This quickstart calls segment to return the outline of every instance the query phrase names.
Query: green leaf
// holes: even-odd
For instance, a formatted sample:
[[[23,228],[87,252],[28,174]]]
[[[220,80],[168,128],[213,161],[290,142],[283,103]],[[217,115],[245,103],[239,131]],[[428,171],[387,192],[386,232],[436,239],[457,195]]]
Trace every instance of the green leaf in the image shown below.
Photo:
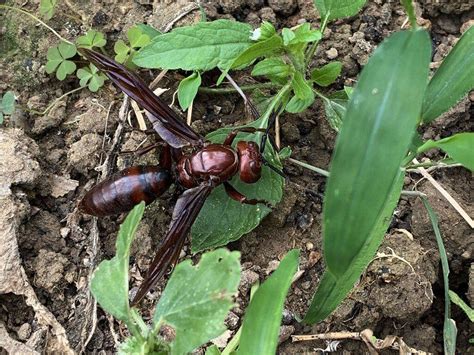
[[[196,266],[192,266],[191,260],[187,260],[177,265],[161,297],[156,309],[153,320],[154,325],[165,324],[172,327],[176,335],[175,339],[171,344],[171,354],[184,354],[189,352],[225,331],[224,320],[228,312],[233,305],[233,297],[237,290],[240,278],[240,252],[231,252],[225,249],[220,249],[203,254],[200,261]]]
[[[3,96],[1,99],[0,108],[0,112],[1,112],[8,115],[14,114],[13,113],[15,109],[15,99],[16,101],[15,94],[11,91],[7,91]]]
[[[127,37],[129,40],[130,44],[132,48],[141,48],[149,44],[151,41],[150,37],[145,33],[142,31],[140,27],[136,26],[131,28],[127,31]]]
[[[467,132],[461,133],[437,141],[429,140],[419,147],[417,151],[418,154],[433,148],[439,148],[446,152],[450,157],[470,170],[474,172],[474,132]]]
[[[439,228],[438,218],[436,214],[433,210],[426,197],[421,196],[422,203],[426,209],[432,224],[433,229],[435,233],[436,240],[441,261],[443,276],[445,302],[443,335],[444,343],[444,354],[454,355],[456,352],[456,344],[457,330],[455,322],[451,318],[451,305],[449,291],[449,268],[448,259]]]
[[[254,34],[256,31],[257,35],[256,38],[252,38],[252,39],[257,40],[264,40],[269,38],[276,34],[276,32],[275,28],[271,23],[267,21],[263,21],[261,26],[256,30],[255,29]]]
[[[298,113],[302,112],[310,106],[311,106],[314,101],[314,95],[306,100],[302,100],[300,99],[295,95],[290,99],[285,108],[286,111],[290,113]]]
[[[76,64],[73,62],[66,59],[74,57],[76,53],[76,49],[75,45],[69,44],[65,42],[61,42],[57,47],[52,47],[48,49],[47,56],[48,60],[45,67],[46,72],[50,74],[56,71],[56,77],[60,80],[64,80],[67,75],[73,73],[76,69]]]
[[[467,304],[453,291],[449,290],[449,294],[450,300],[458,306],[463,310],[470,320],[472,322],[474,322],[474,309],[473,309]]]
[[[152,40],[156,37],[161,35],[162,33],[162,32],[147,24],[137,24],[136,27],[138,27],[142,32],[143,33],[149,36],[150,39]]]
[[[77,46],[79,47],[91,49],[94,47],[100,47],[98,48],[105,46],[106,42],[104,34],[100,32],[93,30],[89,30],[86,34],[86,35],[78,37],[76,41]]]
[[[287,293],[291,285],[292,279],[298,267],[299,259],[299,250],[293,249],[288,253],[274,272],[258,289],[255,293],[246,311],[243,322],[239,348],[236,354],[275,354],[278,343],[278,337],[284,304]]]
[[[207,199],[191,230],[193,253],[209,248],[221,246],[238,239],[258,226],[261,220],[272,211],[263,204],[254,205],[242,204],[230,198],[226,193],[222,185],[215,188]],[[251,184],[243,183],[237,175],[230,182],[237,190],[250,198],[263,199],[273,204],[277,203],[281,200],[283,192],[283,178],[267,167],[263,165],[261,178],[257,183]],[[241,127],[225,128],[213,132],[205,137],[209,141],[222,143],[232,129],[237,129]],[[269,143],[266,144],[264,156],[274,166],[281,169],[281,165],[276,154]],[[262,133],[251,134],[247,133],[239,133],[233,144],[240,140],[254,141],[260,144]],[[262,124],[264,115],[260,119],[242,127],[253,127],[266,128]]]
[[[337,61],[333,62],[327,64],[320,68],[314,69],[311,73],[311,79],[318,85],[324,87],[328,86],[334,82],[340,74],[342,67],[342,63]]]
[[[143,201],[130,212],[120,228],[116,241],[116,254],[112,259],[102,261],[92,275],[91,284],[91,291],[94,297],[103,309],[118,319],[123,321],[128,324],[131,323],[128,293],[128,274],[130,247],[144,211],[145,203]]]
[[[114,45],[114,52],[116,53],[115,60],[118,62],[123,64],[127,59],[131,49],[123,40],[118,40]]]
[[[291,68],[288,64],[285,63],[282,59],[278,58],[267,58],[257,63],[254,67],[251,73],[252,76],[269,75],[273,75],[279,77],[286,77],[290,74]]]
[[[347,17],[352,16],[358,13],[360,9],[364,6],[366,0],[313,0],[315,5],[318,10],[322,19],[328,16],[328,21],[335,19]]]
[[[292,152],[291,148],[287,146],[288,147],[285,147],[278,152],[279,158],[282,161],[287,159],[291,156]]]
[[[57,0],[41,0],[39,9],[40,13],[46,20],[50,20],[53,17]]]
[[[294,92],[295,96],[301,100],[308,100],[314,97],[314,94],[311,87],[304,78],[302,73],[298,72],[294,73],[293,81],[292,79],[291,85]]]
[[[428,123],[435,119],[455,104],[468,92],[474,88],[474,26],[471,26],[463,35],[445,59],[430,81],[424,98],[422,114],[422,118],[423,122]]]
[[[221,353],[219,349],[216,345],[212,345],[206,349],[205,355],[220,355]]]
[[[183,111],[187,109],[191,104],[197,94],[199,87],[201,84],[201,75],[197,72],[195,72],[186,78],[181,81],[178,87],[178,100],[181,107]]]
[[[322,33],[318,30],[311,30],[310,25],[309,23],[303,23],[294,30],[294,38],[290,40],[290,44],[306,43],[310,42],[319,41],[322,37]]]
[[[363,70],[352,98],[349,103],[342,128],[337,139],[331,167],[331,175],[328,179],[323,210],[324,253],[328,270],[336,276],[342,276],[358,258],[359,253],[371,232],[375,229],[400,170],[401,164],[412,141],[421,109],[423,94],[426,87],[431,48],[427,31],[398,32],[387,38],[376,50]]]
[[[279,35],[275,35],[269,38],[258,42],[252,45],[242,52],[240,54],[232,63],[230,67],[233,68],[242,68],[248,65],[253,61],[258,58],[264,56],[268,56],[282,49],[282,39]]]
[[[383,239],[385,232],[389,225],[393,211],[398,202],[403,185],[404,175],[401,171],[393,186],[386,204],[380,214],[376,226],[367,238],[366,242],[359,255],[360,256],[342,276],[337,277],[327,270],[325,270],[307,313],[303,321],[312,324],[322,321],[334,311],[349,293],[355,284],[360,278],[360,276],[372,259]]]
[[[106,78],[103,74],[99,73],[98,69],[92,64],[90,64],[89,67],[79,68],[76,74],[80,81],[80,86],[83,87],[87,86],[91,92],[95,92],[101,87],[102,87]]]
[[[188,70],[210,70],[216,67],[221,68],[228,68],[235,58],[253,43],[249,37],[252,29],[250,25],[228,20],[219,20],[211,22],[201,22],[195,25],[177,28],[170,32],[162,35],[138,52],[134,59],[136,65],[147,68],[179,69]]]
[[[341,99],[323,99],[324,106],[325,110],[326,118],[328,122],[333,129],[338,132],[342,125],[344,117],[346,113],[346,109],[348,101]]]
[[[283,43],[286,47],[296,36],[295,34],[292,30],[288,28],[283,28],[282,33]]]

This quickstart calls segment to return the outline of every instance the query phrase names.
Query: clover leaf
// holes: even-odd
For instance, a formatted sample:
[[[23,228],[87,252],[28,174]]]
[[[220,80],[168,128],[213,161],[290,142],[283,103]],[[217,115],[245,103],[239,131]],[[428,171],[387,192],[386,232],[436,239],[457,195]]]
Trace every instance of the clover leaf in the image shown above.
[[[39,10],[40,14],[47,20],[51,19],[54,14],[55,9],[54,9],[57,2],[57,0],[41,0]]]
[[[77,38],[76,43],[78,47],[92,49],[92,47],[101,47],[105,46],[106,42],[105,38],[103,33],[94,30],[90,30],[83,36],[79,36],[81,37]]]
[[[77,51],[75,45],[64,42],[62,42],[56,47],[48,48],[47,57],[48,60],[45,67],[46,72],[50,74],[56,71],[56,76],[58,80],[64,80],[67,75],[73,73],[76,69],[76,64],[68,59],[74,57]]]
[[[101,87],[102,87],[106,78],[103,74],[99,73],[98,69],[92,64],[90,64],[89,67],[79,68],[76,74],[80,81],[80,86],[83,87],[87,86],[91,92],[95,92]]]
[[[127,31],[127,36],[130,46],[126,44],[123,40],[119,40],[115,43],[114,48],[115,54],[116,52],[115,60],[120,63],[125,63],[126,66],[134,68],[135,66],[132,61],[132,59],[135,54],[137,50],[145,46],[151,42],[151,38],[148,30],[138,25],[131,28]]]
[[[3,122],[3,118],[4,114],[9,115],[13,114],[15,107],[15,96],[13,92],[11,91],[7,91],[0,100],[0,124],[4,123]]]

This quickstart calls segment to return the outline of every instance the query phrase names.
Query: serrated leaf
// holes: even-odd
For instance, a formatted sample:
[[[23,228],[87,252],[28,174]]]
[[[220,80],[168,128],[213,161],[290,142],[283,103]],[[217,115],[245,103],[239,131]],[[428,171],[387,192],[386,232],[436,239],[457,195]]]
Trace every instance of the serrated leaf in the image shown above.
[[[11,91],[7,91],[3,96],[1,99],[0,110],[3,113],[9,115],[13,114],[13,113],[15,109],[15,99],[16,101],[15,94]]]
[[[145,46],[151,42],[151,38],[138,27],[136,26],[131,28],[127,31],[127,37],[129,40],[130,44],[132,48],[141,48]]]
[[[195,72],[188,77],[182,80],[181,81],[178,87],[178,99],[180,106],[183,111],[187,109],[191,104],[197,94],[199,87],[201,84],[201,75],[197,72]]]
[[[128,274],[130,247],[144,211],[145,203],[141,202],[130,212],[120,228],[116,241],[116,254],[112,259],[102,261],[92,275],[91,284],[91,291],[94,297],[103,309],[118,319],[123,321],[128,324],[131,323],[128,293]]]
[[[323,209],[324,253],[328,270],[336,276],[342,276],[357,258],[368,237],[377,225],[379,215],[383,209],[415,132],[428,76],[428,68],[431,50],[428,34],[424,30],[396,33],[387,38],[376,50],[363,70],[347,110],[341,130],[337,140],[331,166],[331,175],[328,180]]]
[[[290,73],[291,67],[287,64],[280,58],[267,58],[257,63],[254,67],[251,73],[252,76],[269,75],[273,75],[279,77],[287,77]]]
[[[292,29],[287,28],[283,28],[282,33],[283,43],[286,47],[296,36]]]
[[[253,43],[249,37],[252,30],[251,25],[228,20],[218,20],[210,22],[202,22],[195,25],[177,28],[170,32],[162,35],[138,52],[134,59],[136,65],[147,68],[179,69],[188,70],[210,70],[214,68],[228,68],[235,58]]]
[[[231,68],[242,68],[248,65],[256,59],[263,56],[268,56],[282,49],[282,40],[280,36],[275,35],[267,39],[260,41],[256,43],[249,47],[245,50],[235,59],[231,65]]]
[[[221,246],[238,239],[258,226],[261,220],[272,211],[263,204],[253,205],[242,204],[228,197],[222,185],[215,188],[207,199],[191,230],[192,248],[193,253],[206,249]],[[283,179],[268,167],[262,166],[262,178],[255,184],[246,184],[241,181],[239,176],[235,176],[230,183],[240,192],[250,198],[264,199],[274,205],[281,200],[283,192]],[[239,127],[233,128],[224,128],[213,132],[205,137],[209,141],[222,143],[230,131]],[[282,168],[276,154],[268,142],[263,156],[276,168]],[[240,140],[254,141],[260,144],[261,134],[239,133],[233,144]],[[260,127],[263,117],[249,124],[241,127]]]
[[[466,132],[464,133],[460,133],[437,141],[429,140],[419,147],[417,151],[418,154],[427,150],[435,148],[441,149],[450,155],[450,157],[470,170],[474,172],[474,132]]]
[[[171,354],[183,354],[187,353],[220,334],[225,330],[224,319],[233,305],[233,297],[237,290],[240,278],[240,252],[231,252],[225,249],[220,249],[203,254],[200,261],[195,267],[189,259],[176,266],[161,297],[156,309],[153,319],[153,324],[166,324],[173,328],[176,336],[171,345]]]
[[[422,119],[424,123],[429,123],[446,111],[455,104],[468,92],[474,88],[474,26],[471,26],[463,35],[445,59],[430,81],[424,98],[422,114]]]
[[[148,35],[151,40],[152,40],[156,37],[162,34],[162,32],[147,24],[139,24],[137,25],[136,25],[144,34]]]
[[[93,30],[89,30],[86,34],[86,35],[78,37],[76,41],[77,46],[80,47],[91,49],[94,47],[100,47],[98,48],[105,46],[106,42],[104,34],[100,32]]]
[[[275,354],[278,343],[278,338],[284,303],[288,290],[291,285],[292,279],[297,270],[299,261],[299,250],[292,249],[281,262],[279,266],[273,273],[258,289],[253,296],[251,301],[245,312],[239,346],[237,354]]]
[[[307,82],[304,77],[302,73],[298,71],[294,73],[293,81],[292,79],[291,85],[296,97],[304,101],[309,100],[314,97],[314,94],[311,87]]]
[[[311,73],[311,79],[318,85],[324,87],[328,86],[334,82],[340,74],[342,67],[342,63],[337,61],[333,62],[327,64],[320,68],[314,69]]]
[[[295,94],[289,101],[286,105],[285,110],[290,113],[298,113],[302,112],[310,106],[311,106],[314,101],[314,95],[311,97],[305,100],[299,99]]]
[[[57,2],[57,0],[41,0],[39,9],[40,13],[46,20],[50,20],[53,16],[55,11],[55,7]]]
[[[315,5],[318,10],[320,14],[321,18],[325,18],[328,14],[328,21],[335,19],[347,17],[357,14],[360,9],[364,6],[366,0],[313,0]]]

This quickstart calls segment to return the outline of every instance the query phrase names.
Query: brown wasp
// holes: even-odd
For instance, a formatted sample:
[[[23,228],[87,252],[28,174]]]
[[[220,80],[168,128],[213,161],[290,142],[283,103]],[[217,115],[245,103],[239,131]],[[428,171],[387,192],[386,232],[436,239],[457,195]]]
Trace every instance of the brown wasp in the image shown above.
[[[100,217],[129,211],[137,204],[142,201],[150,203],[165,192],[173,182],[184,188],[184,192],[178,199],[175,205],[170,226],[132,303],[137,304],[163,275],[169,266],[175,264],[190,229],[209,194],[218,184],[223,184],[226,192],[233,199],[246,204],[268,203],[266,201],[248,198],[236,190],[229,182],[234,175],[239,174],[240,179],[247,183],[256,183],[261,177],[262,165],[267,165],[282,176],[279,170],[267,163],[263,156],[263,150],[268,133],[267,128],[260,144],[250,141],[238,141],[235,148],[231,146],[240,131],[251,133],[263,131],[255,128],[247,128],[231,131],[222,144],[210,143],[192,129],[133,72],[106,56],[88,49],[80,49],[80,53],[89,60],[115,83],[121,90],[145,109],[153,128],[165,143],[160,154],[160,162],[158,166],[136,166],[125,169],[98,184],[85,194],[79,205],[80,210],[88,214]],[[191,147],[191,152],[186,154],[181,150],[185,147]]]

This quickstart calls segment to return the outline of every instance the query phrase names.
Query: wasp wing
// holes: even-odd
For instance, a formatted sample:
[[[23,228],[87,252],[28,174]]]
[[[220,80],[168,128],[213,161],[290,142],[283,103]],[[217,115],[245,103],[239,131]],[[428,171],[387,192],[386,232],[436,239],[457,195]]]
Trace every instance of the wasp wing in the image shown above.
[[[122,65],[105,55],[82,47],[79,52],[90,61],[107,76],[126,94],[134,100],[143,108],[148,111],[148,117],[152,123],[153,127],[163,140],[175,148],[192,145],[202,145],[204,138],[197,133],[189,126],[162,100],[147,86],[139,76]]]
[[[157,283],[167,270],[170,265],[175,265],[185,241],[187,235],[199,213],[206,199],[214,187],[206,184],[202,184],[194,188],[187,190],[181,195],[176,204],[174,209],[171,223],[158,251],[147,272],[145,279],[136,294],[131,304],[134,305],[141,301],[148,291]]]

